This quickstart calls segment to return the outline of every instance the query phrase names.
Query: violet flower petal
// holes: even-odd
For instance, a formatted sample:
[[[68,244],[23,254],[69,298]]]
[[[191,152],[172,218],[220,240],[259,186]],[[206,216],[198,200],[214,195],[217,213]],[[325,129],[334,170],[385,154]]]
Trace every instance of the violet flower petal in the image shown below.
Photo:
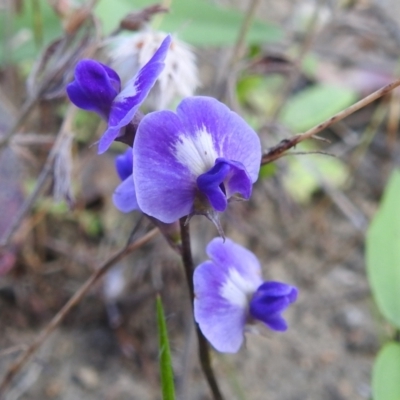
[[[197,185],[200,191],[205,194],[209,201],[211,205],[216,211],[223,212],[227,206],[227,202],[226,195],[221,187],[224,180],[230,171],[230,165],[224,162],[217,162],[215,166],[205,173],[201,175],[197,178]]]
[[[280,315],[287,307],[297,299],[297,289],[293,286],[278,282],[264,282],[257,290],[254,294],[250,302],[250,316],[263,322],[273,330],[283,331],[287,329],[286,323]]]
[[[76,65],[75,72],[75,80],[66,87],[67,93],[72,103],[78,107],[88,111],[93,111],[97,113],[103,118],[107,120],[111,107],[113,101],[117,95],[120,89],[120,80],[115,71],[103,64],[94,60],[86,59],[81,61]]]
[[[227,208],[227,199],[237,192],[244,198],[247,199],[250,197],[252,189],[252,182],[243,165],[239,162],[232,161],[221,158],[217,158],[215,166],[208,171],[197,178],[197,185],[200,191],[205,194],[213,208],[217,211],[222,212]]]
[[[255,131],[249,126],[245,120],[236,113],[232,111],[224,104],[213,98],[202,96],[197,96],[184,99],[177,108],[177,113],[183,124],[187,132],[190,132],[192,137],[196,137],[199,132],[205,131],[210,133],[217,157],[222,157],[228,160],[240,162],[245,168],[253,184],[257,180],[259,172],[261,159],[261,146],[259,138]]]
[[[134,169],[133,173],[136,189],[138,204],[143,212],[165,223],[171,223],[192,212],[196,191],[196,183],[195,178],[187,166],[179,162],[175,155],[176,144],[184,133],[184,129],[177,115],[170,111],[161,111],[147,114],[142,120],[138,128],[133,149]]]
[[[206,249],[208,255],[219,268],[234,268],[245,280],[249,282],[254,289],[253,293],[262,285],[261,268],[259,261],[253,253],[244,247],[234,242],[230,239],[226,237],[225,242],[222,238],[218,237],[211,240]]]
[[[127,213],[139,209],[138,203],[137,203],[135,187],[133,177],[132,175],[129,175],[114,191],[112,199],[114,204],[116,208],[122,212]]]
[[[195,269],[193,278],[195,295],[194,306],[195,319],[204,335],[218,351],[232,353],[237,352],[242,344],[244,336],[244,329],[247,318],[248,298],[262,282],[260,275],[260,265],[254,254],[227,238],[224,243],[223,238],[214,238],[207,247],[207,253],[213,260],[201,264]]]
[[[115,166],[118,174],[121,180],[125,180],[128,176],[132,175],[133,169],[133,157],[132,148],[128,148],[124,153],[117,156],[115,160]]]
[[[143,66],[136,75],[136,76],[129,80],[124,88],[116,97],[112,103],[108,123],[108,128],[99,141],[98,154],[104,153],[119,134],[121,128],[130,123],[142,103],[145,99],[158,78],[164,67],[164,61],[168,51],[171,41],[171,36],[168,35],[148,63]]]
[[[204,335],[216,350],[222,352],[233,353],[237,352],[243,343],[244,335],[244,328],[246,320],[246,310],[240,303],[240,291],[239,294],[239,299],[236,303],[232,303],[233,294],[229,300],[221,294],[223,283],[228,281],[227,271],[221,268],[210,261],[201,264],[195,269],[193,278],[195,295],[194,304],[194,317]]]

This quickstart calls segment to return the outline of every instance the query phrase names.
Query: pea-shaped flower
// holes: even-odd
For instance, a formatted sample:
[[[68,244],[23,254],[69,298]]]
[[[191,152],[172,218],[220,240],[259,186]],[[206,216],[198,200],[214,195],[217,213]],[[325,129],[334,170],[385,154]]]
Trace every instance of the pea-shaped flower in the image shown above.
[[[297,289],[293,286],[278,282],[271,281],[263,282],[259,262],[253,253],[229,239],[215,238],[207,245],[207,254],[212,259],[201,264],[194,270],[194,316],[202,332],[217,351],[231,353],[237,352],[243,343],[246,326],[253,324],[260,321],[272,330],[283,331],[287,330],[287,325],[281,314],[297,297]]]
[[[187,215],[204,214],[210,217],[216,212],[221,212],[226,209],[228,200],[235,194],[246,200],[251,196],[252,185],[257,179],[260,167],[261,151],[260,141],[255,131],[238,115],[223,104],[213,98],[197,96],[184,99],[180,104],[175,113],[171,111],[160,111],[147,114],[142,120],[138,128],[133,149],[134,169],[133,174],[138,205],[143,212],[164,222],[172,222]]]
[[[129,124],[152,88],[164,67],[164,61],[172,38],[168,35],[153,56],[138,72],[133,78],[128,81],[125,87],[121,91],[121,82],[119,76],[114,70],[99,62],[90,59],[82,60],[77,64],[75,71],[75,80],[67,86],[67,93],[71,101],[79,108],[97,113],[109,123],[107,129],[99,141],[98,154],[104,153],[115,139],[121,135],[121,129]]]

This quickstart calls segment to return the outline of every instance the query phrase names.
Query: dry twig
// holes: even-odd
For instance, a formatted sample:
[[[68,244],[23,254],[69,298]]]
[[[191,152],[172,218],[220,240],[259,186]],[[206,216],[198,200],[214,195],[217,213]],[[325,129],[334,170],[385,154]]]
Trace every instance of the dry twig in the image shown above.
[[[299,143],[307,139],[313,138],[315,136],[320,132],[337,122],[340,121],[348,116],[364,107],[383,96],[387,94],[400,85],[400,78],[366,97],[349,107],[310,129],[302,134],[295,135],[290,138],[284,139],[275,146],[271,148],[262,156],[261,165],[264,165],[274,161],[280,158],[290,149],[294,147]]]

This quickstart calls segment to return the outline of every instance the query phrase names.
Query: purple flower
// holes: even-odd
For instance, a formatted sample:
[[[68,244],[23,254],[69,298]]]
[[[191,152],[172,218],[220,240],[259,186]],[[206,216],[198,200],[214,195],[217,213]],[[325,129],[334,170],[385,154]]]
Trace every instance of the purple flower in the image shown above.
[[[207,97],[190,97],[183,100],[178,107],[176,113],[169,111],[161,111],[148,114],[142,119],[137,131],[133,150],[134,158],[134,178],[138,203],[143,212],[165,222],[171,222],[188,215],[199,214],[212,215],[215,211],[221,212],[226,209],[228,199],[237,194],[246,200],[250,197],[253,183],[257,180],[260,166],[261,154],[260,142],[256,133],[242,118],[215,99]]]
[[[75,80],[67,86],[67,92],[70,99],[76,106],[85,110],[97,112],[102,118],[108,121],[108,128],[99,141],[98,154],[104,153],[115,139],[121,134],[121,129],[130,123],[142,102],[144,101],[164,67],[164,61],[172,38],[168,35],[164,40],[159,48],[149,61],[132,79],[128,81],[125,87],[121,91],[121,82],[117,73],[112,69],[101,63],[94,60],[81,60],[77,65],[75,71]]]
[[[139,209],[138,203],[137,203],[135,187],[132,173],[133,171],[133,160],[132,149],[128,148],[124,153],[116,157],[115,164],[117,172],[122,182],[115,190],[113,196],[113,202],[117,209],[121,211],[126,213],[135,210]]]
[[[233,353],[239,351],[244,339],[245,325],[254,324],[257,320],[262,322],[272,330],[283,331],[287,329],[287,325],[281,314],[297,297],[297,288],[283,283],[270,281],[262,282],[260,264],[254,254],[229,239],[215,238],[207,245],[207,253],[211,259],[199,265],[194,272],[194,289],[195,293],[194,306],[194,313],[195,319],[204,335],[216,349],[221,352]]]

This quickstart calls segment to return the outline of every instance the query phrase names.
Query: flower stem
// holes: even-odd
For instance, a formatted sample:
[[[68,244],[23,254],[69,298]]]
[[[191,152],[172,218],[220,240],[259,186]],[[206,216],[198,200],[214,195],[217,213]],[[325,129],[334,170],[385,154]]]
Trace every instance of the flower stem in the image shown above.
[[[219,388],[211,363],[208,343],[197,325],[196,326],[196,331],[198,339],[198,345],[199,357],[202,369],[213,396],[213,400],[224,400],[223,396]],[[194,266],[192,256],[190,242],[190,234],[189,225],[186,221],[186,216],[180,219],[182,247],[182,258],[187,282],[190,294],[192,306],[193,307],[194,294],[193,277]]]

